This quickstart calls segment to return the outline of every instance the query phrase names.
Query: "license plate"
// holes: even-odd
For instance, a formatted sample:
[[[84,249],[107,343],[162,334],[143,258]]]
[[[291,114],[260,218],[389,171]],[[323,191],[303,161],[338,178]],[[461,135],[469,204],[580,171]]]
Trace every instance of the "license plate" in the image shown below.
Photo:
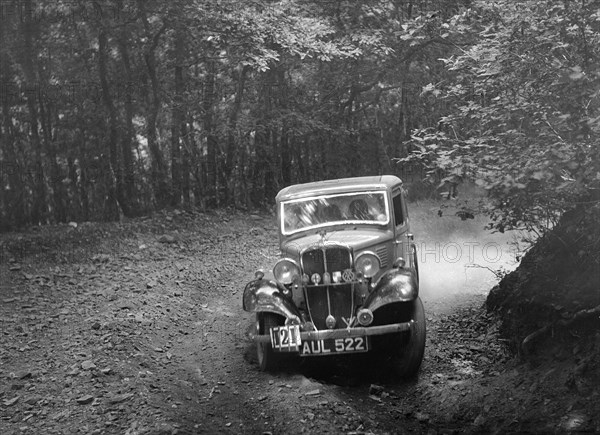
[[[300,330],[299,325],[286,325],[288,326],[283,326],[271,328],[270,332],[272,348],[282,352],[298,352],[301,344]]]
[[[369,349],[369,343],[366,336],[360,336],[358,337],[353,337],[325,339],[310,341],[304,341],[300,347],[300,356],[310,356],[353,353],[367,352]]]

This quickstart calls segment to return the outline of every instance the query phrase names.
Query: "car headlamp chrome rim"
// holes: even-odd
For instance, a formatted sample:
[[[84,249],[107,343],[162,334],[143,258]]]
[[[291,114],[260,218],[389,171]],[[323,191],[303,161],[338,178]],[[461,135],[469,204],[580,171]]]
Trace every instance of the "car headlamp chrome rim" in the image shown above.
[[[380,261],[378,256],[372,252],[363,252],[356,257],[355,266],[357,271],[362,273],[365,278],[370,278],[374,276],[379,272],[380,268]]]
[[[296,276],[300,275],[300,267],[293,259],[285,258],[278,261],[275,265],[273,269],[273,274],[276,280],[281,283],[285,285],[291,284]]]

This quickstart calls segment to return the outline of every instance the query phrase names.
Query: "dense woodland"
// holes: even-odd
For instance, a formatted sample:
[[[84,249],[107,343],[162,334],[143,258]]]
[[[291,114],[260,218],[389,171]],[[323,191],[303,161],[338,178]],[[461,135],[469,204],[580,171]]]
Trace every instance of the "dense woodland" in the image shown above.
[[[391,173],[434,190],[442,181],[471,179],[489,192],[497,229],[553,223],[564,209],[597,204],[600,181],[598,134],[600,130],[600,2],[585,0],[487,1],[465,0],[252,0],[113,0],[76,2],[57,0],[3,0],[0,4],[0,230],[10,230],[23,225],[129,217],[168,207],[218,207],[255,208],[271,203],[277,190],[292,183],[347,176]]]

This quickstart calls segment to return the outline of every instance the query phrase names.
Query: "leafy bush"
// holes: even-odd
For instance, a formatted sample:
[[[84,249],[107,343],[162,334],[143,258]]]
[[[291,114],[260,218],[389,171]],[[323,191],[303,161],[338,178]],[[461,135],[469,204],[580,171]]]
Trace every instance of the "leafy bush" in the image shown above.
[[[600,198],[600,150],[598,146],[598,134],[600,130],[600,13],[596,2],[518,1],[476,2],[474,7],[455,18],[467,24],[477,42],[460,53],[443,60],[447,68],[456,76],[450,81],[426,86],[423,91],[446,101],[452,109],[449,115],[441,118],[437,127],[416,130],[407,144],[411,152],[402,162],[418,162],[425,165],[429,178],[441,171],[448,175],[470,178],[487,190],[492,201],[490,212],[496,230],[519,228],[540,231],[554,226],[563,212],[581,204],[591,205]]]

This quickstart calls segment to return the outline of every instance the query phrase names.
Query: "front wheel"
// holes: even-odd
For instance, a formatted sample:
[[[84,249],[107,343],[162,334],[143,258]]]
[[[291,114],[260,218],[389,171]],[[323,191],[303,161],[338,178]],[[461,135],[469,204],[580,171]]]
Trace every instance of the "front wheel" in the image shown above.
[[[415,376],[419,370],[423,359],[426,339],[426,325],[424,308],[421,299],[417,298],[413,303],[412,318],[413,322],[410,332],[403,338],[408,340],[402,344],[404,345],[400,355],[395,358],[394,365],[395,370],[399,376],[407,378]]]
[[[270,342],[257,342],[257,357],[259,366],[261,371],[274,371],[279,366],[280,356],[273,349]],[[257,325],[258,333],[262,335],[269,334],[271,328],[284,325],[284,321],[283,317],[269,312],[257,313]]]

